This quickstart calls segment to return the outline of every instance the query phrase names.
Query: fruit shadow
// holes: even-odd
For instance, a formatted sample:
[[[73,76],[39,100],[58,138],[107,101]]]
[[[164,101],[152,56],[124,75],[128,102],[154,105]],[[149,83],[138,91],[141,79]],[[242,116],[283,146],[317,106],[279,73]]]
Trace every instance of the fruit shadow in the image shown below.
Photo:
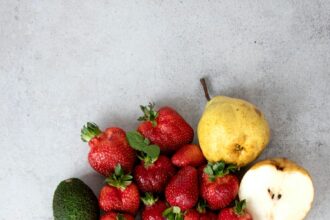
[[[79,178],[91,188],[96,196],[98,197],[100,191],[103,186],[104,186],[105,182],[105,177],[104,177],[96,172],[92,172],[94,173],[88,173],[81,176]]]

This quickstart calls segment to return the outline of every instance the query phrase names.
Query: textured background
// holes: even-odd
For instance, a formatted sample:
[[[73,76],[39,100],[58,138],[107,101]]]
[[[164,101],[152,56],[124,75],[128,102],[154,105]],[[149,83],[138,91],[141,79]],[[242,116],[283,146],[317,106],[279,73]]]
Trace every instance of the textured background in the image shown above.
[[[55,1],[35,0],[0,0],[0,113],[0,147],[0,219],[52,219],[51,205],[53,191],[60,180],[73,176],[79,177],[92,186],[96,193],[101,186],[103,179],[91,170],[87,162],[88,146],[80,141],[80,129],[86,121],[95,121],[103,128],[116,125],[128,130],[134,129],[137,124],[136,119],[140,114],[138,105],[154,101],[159,105],[172,105],[195,127],[203,110],[205,102],[199,82],[200,76],[207,76],[212,95],[220,94],[243,98],[255,103],[266,114],[272,129],[272,141],[261,157],[285,156],[299,163],[309,170],[314,180],[316,191],[315,203],[308,219],[330,219],[330,190],[329,185],[330,129],[330,1],[258,0],[202,1],[198,0],[184,1],[139,0],[129,1],[86,0],[82,1],[62,0]]]

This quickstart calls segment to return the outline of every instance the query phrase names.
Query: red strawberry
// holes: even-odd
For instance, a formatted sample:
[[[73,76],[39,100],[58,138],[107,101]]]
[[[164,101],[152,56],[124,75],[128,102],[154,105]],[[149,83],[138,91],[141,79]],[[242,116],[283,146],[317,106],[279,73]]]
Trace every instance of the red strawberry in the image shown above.
[[[101,209],[107,212],[111,211],[126,212],[131,214],[135,214],[139,208],[140,198],[138,189],[136,185],[131,181],[133,177],[129,175],[125,175],[120,165],[115,167],[115,172],[109,178],[105,179],[108,184],[101,189],[99,197],[99,205]]]
[[[246,212],[245,207],[246,207],[246,203],[245,200],[243,200],[239,202],[235,201],[235,207],[230,208],[226,208],[220,211],[219,215],[218,216],[218,220],[252,220],[252,218],[250,214]]]
[[[207,211],[206,208],[206,204],[204,201],[200,201],[198,204],[196,209],[191,209],[186,212],[184,218],[184,220],[217,220],[217,215],[212,212]]]
[[[175,173],[176,171],[170,160],[170,159],[165,156],[162,155],[158,157],[158,158],[154,163],[150,164],[149,164],[142,160],[140,164],[135,167],[134,174],[134,178],[137,184],[139,189],[143,192],[153,192],[158,193],[163,192],[167,183],[170,179]]]
[[[197,167],[202,165],[206,160],[199,146],[194,144],[183,145],[172,157],[171,160],[173,164],[179,167],[188,166],[188,165],[191,166]]]
[[[216,210],[223,208],[230,204],[234,200],[237,195],[239,187],[239,183],[238,179],[234,174],[228,174],[237,168],[233,165],[227,165],[223,162],[219,162],[214,164],[210,163],[202,170],[204,171],[201,176],[201,194],[202,198],[206,201],[211,209]]]
[[[128,214],[124,214],[115,212],[110,212],[108,213],[107,213],[101,216],[100,220],[134,220],[134,217]]]
[[[159,156],[159,147],[156,145],[150,145],[150,141],[142,136],[139,132],[134,131],[132,132],[127,132],[127,139],[131,147],[140,152],[142,154],[138,157],[141,159],[141,163],[135,167],[134,172],[134,178],[139,188],[143,192],[151,192],[158,193],[163,192],[167,183],[171,177],[175,174],[176,170],[169,158],[163,155]]]
[[[142,212],[142,220],[163,220],[167,219],[161,214],[167,209],[166,203],[163,201],[158,200],[158,199],[153,197],[152,194],[148,193],[146,193],[146,196],[142,198],[141,199],[145,205],[145,207]]]
[[[169,107],[163,107],[156,111],[154,109],[154,104],[149,104],[149,107],[141,106],[142,111],[144,112],[144,116],[141,117],[137,120],[145,121],[139,125],[138,130],[143,136],[149,139],[151,143],[156,144],[160,147],[161,151],[166,153],[175,151],[175,150],[179,149],[182,145],[191,143],[193,139],[194,133],[192,128],[176,111]]]
[[[217,215],[212,212],[207,212],[203,214],[201,214],[200,220],[217,220]]]
[[[200,215],[200,219],[198,220],[217,220],[217,215],[212,212],[204,212],[206,213],[201,213]]]
[[[200,214],[197,210],[193,209],[191,209],[187,211],[184,216],[184,220],[200,220]]]
[[[83,141],[88,142],[90,147],[90,151],[88,157],[89,162],[93,169],[105,176],[109,176],[114,170],[117,164],[121,164],[122,168],[127,172],[131,171],[135,161],[136,157],[135,152],[129,145],[126,139],[126,134],[122,129],[118,128],[109,128],[102,132],[96,124],[88,122],[81,131],[81,137]]]
[[[172,177],[165,190],[165,196],[167,200],[171,206],[178,206],[183,211],[191,208],[196,205],[198,198],[199,191],[198,190],[198,183],[197,170],[193,167],[187,166],[179,170],[177,174]]]
[[[184,217],[184,220],[217,220],[217,215],[211,212],[200,213],[196,210],[194,209],[190,209],[192,210],[188,210]]]

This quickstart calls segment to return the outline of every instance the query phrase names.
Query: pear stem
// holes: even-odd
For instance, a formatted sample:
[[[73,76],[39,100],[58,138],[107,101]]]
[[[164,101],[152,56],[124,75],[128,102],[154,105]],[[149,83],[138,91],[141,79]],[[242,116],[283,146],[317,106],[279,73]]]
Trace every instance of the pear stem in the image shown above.
[[[201,78],[200,81],[200,82],[202,85],[204,91],[205,97],[207,100],[208,101],[210,101],[211,100],[208,90],[205,78]]]

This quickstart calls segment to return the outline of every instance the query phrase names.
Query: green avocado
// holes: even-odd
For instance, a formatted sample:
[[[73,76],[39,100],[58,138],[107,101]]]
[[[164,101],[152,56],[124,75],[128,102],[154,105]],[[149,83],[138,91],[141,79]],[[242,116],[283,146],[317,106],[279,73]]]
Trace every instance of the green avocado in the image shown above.
[[[71,178],[61,182],[57,187],[54,194],[53,201],[53,215],[55,220],[98,220],[99,216],[99,212],[98,201],[92,190],[82,181],[76,178]]]

